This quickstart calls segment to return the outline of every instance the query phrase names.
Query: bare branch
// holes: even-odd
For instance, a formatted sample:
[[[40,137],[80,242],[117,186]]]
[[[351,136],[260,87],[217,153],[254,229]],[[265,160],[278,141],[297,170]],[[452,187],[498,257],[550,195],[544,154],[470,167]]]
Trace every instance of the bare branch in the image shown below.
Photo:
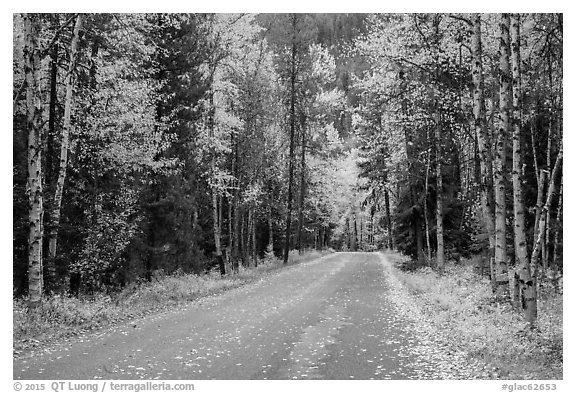
[[[459,15],[453,14],[449,14],[448,16],[453,19],[464,22],[465,23],[469,26],[472,27],[473,25],[472,21],[469,19]]]
[[[54,35],[54,36],[46,48],[44,48],[41,52],[41,57],[44,58],[48,53],[59,37],[61,32],[73,21],[75,20],[78,14],[76,13],[71,16],[64,24],[57,29]]]

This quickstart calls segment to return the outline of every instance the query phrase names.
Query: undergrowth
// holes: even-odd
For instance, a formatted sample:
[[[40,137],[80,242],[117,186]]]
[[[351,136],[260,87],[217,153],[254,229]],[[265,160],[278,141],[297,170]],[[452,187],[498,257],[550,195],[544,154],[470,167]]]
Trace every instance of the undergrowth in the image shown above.
[[[397,267],[405,263],[406,257],[395,254],[387,254],[388,259],[396,266],[393,272],[417,304],[424,316],[441,332],[446,332],[445,337],[441,337],[445,343],[465,352],[471,360],[480,361],[486,365],[485,370],[489,370],[488,375],[484,372],[481,377],[508,379],[562,379],[563,351],[563,328],[562,295],[555,293],[552,287],[542,287],[539,292],[537,329],[529,330],[525,324],[521,312],[508,303],[494,301],[488,279],[477,274],[472,266],[448,264],[441,275],[427,266],[413,271],[403,271]]]
[[[213,271],[206,275],[178,274],[155,277],[152,282],[146,282],[130,285],[114,295],[97,294],[88,298],[79,298],[62,295],[53,295],[43,299],[42,306],[32,312],[28,308],[27,299],[17,298],[13,300],[13,346],[15,355],[53,341],[95,330],[120,322],[142,316],[183,303],[241,286],[254,281],[272,272],[287,266],[291,266],[315,259],[331,251],[318,251],[314,250],[300,254],[296,251],[290,252],[288,265],[283,265],[281,260],[269,254],[258,262],[258,267],[246,268],[240,266],[238,273],[221,276],[219,272]]]

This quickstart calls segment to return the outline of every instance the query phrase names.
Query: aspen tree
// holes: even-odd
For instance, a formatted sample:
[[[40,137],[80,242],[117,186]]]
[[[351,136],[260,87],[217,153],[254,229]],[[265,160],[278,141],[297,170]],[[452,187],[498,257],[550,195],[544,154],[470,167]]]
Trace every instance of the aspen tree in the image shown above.
[[[502,13],[500,24],[499,57],[500,61],[499,94],[500,101],[499,106],[499,122],[496,140],[496,153],[494,164],[495,212],[495,258],[496,294],[499,296],[507,296],[508,281],[508,264],[506,248],[506,198],[505,189],[506,179],[505,175],[506,171],[506,159],[509,129],[510,129],[510,120],[509,116],[510,108],[510,37],[509,33],[510,27],[510,15],[506,13]]]

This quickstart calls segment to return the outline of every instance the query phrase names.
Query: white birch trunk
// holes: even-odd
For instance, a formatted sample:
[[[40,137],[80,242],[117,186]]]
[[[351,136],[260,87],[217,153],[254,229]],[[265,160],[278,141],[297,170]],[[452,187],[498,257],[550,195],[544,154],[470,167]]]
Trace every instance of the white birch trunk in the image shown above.
[[[497,136],[495,164],[494,166],[495,210],[495,261],[494,261],[496,272],[496,295],[504,297],[508,296],[508,265],[506,247],[506,201],[505,188],[506,180],[505,176],[506,170],[506,160],[508,137],[510,126],[509,112],[510,108],[510,38],[509,34],[510,26],[510,18],[509,14],[504,13],[501,18],[500,27],[500,44],[499,48],[500,66],[500,84],[499,94],[500,98],[499,113],[499,126]]]
[[[57,241],[60,222],[62,200],[67,171],[68,161],[68,151],[70,147],[70,136],[72,133],[71,114],[73,103],[73,76],[76,65],[80,30],[82,30],[83,16],[78,14],[71,43],[70,60],[68,67],[68,71],[65,78],[66,94],[61,144],[60,151],[60,160],[59,171],[52,208],[50,212],[49,256],[51,265],[57,253]]]
[[[27,163],[28,169],[27,184],[29,199],[29,230],[28,253],[28,289],[30,310],[40,306],[43,288],[42,244],[43,236],[42,224],[44,211],[43,206],[42,171],[42,149],[41,145],[42,121],[42,96],[37,78],[39,73],[40,63],[39,51],[37,42],[40,28],[38,16],[33,14],[24,14],[25,38],[24,52],[25,62],[26,96],[26,104],[28,139],[28,150]]]
[[[480,162],[481,182],[480,186],[481,196],[481,201],[483,220],[489,240],[489,250],[488,255],[491,269],[490,273],[493,283],[495,283],[494,277],[493,264],[495,246],[494,229],[495,231],[494,214],[493,166],[492,142],[486,123],[486,111],[484,93],[484,84],[482,54],[481,25],[481,18],[480,14],[474,14],[473,19],[472,53],[473,57],[472,70],[472,77],[474,85],[473,96],[473,106],[475,130],[480,156]]]
[[[521,138],[521,111],[520,107],[521,91],[521,79],[520,36],[520,14],[513,14],[511,20],[511,44],[512,82],[512,97],[513,117],[512,115],[513,165],[512,175],[513,185],[514,221],[514,239],[516,258],[516,273],[515,278],[520,280],[519,285],[520,293],[514,293],[513,300],[516,305],[519,301],[525,313],[526,319],[528,321],[528,310],[536,306],[526,301],[523,295],[528,289],[528,285],[531,285],[531,275],[527,248],[525,222],[525,210],[521,179],[522,161]]]

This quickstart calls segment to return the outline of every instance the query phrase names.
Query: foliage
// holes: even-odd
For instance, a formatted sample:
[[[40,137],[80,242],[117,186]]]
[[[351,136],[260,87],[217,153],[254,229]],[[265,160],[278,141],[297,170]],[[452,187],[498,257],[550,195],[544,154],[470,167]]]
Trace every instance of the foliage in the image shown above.
[[[419,261],[413,266],[434,265],[438,234],[443,232],[446,259],[456,261],[481,253],[487,261],[490,235],[483,224],[481,162],[473,112],[470,14],[87,14],[79,37],[78,60],[74,68],[70,147],[59,228],[51,228],[63,132],[66,73],[71,64],[70,52],[75,14],[41,14],[39,20],[41,103],[42,182],[45,193],[44,244],[54,229],[59,230],[55,260],[45,258],[46,292],[79,296],[116,293],[143,280],[153,282],[155,275],[210,271],[221,255],[241,272],[253,263],[273,265],[281,244],[299,248],[358,250],[399,249]],[[563,20],[561,14],[527,14],[521,16],[522,192],[526,200],[528,247],[534,242],[534,228],[539,209],[537,197],[550,183],[538,175],[549,172],[562,146],[562,66]],[[28,193],[27,144],[29,130],[24,92],[24,25],[22,15],[13,15],[13,238],[14,294],[26,297],[28,285]],[[482,31],[487,133],[498,135],[498,14],[482,15]],[[562,199],[554,197],[547,213],[541,267],[562,271]],[[297,224],[285,231],[289,214]],[[439,200],[443,206],[440,216],[435,210]]]

